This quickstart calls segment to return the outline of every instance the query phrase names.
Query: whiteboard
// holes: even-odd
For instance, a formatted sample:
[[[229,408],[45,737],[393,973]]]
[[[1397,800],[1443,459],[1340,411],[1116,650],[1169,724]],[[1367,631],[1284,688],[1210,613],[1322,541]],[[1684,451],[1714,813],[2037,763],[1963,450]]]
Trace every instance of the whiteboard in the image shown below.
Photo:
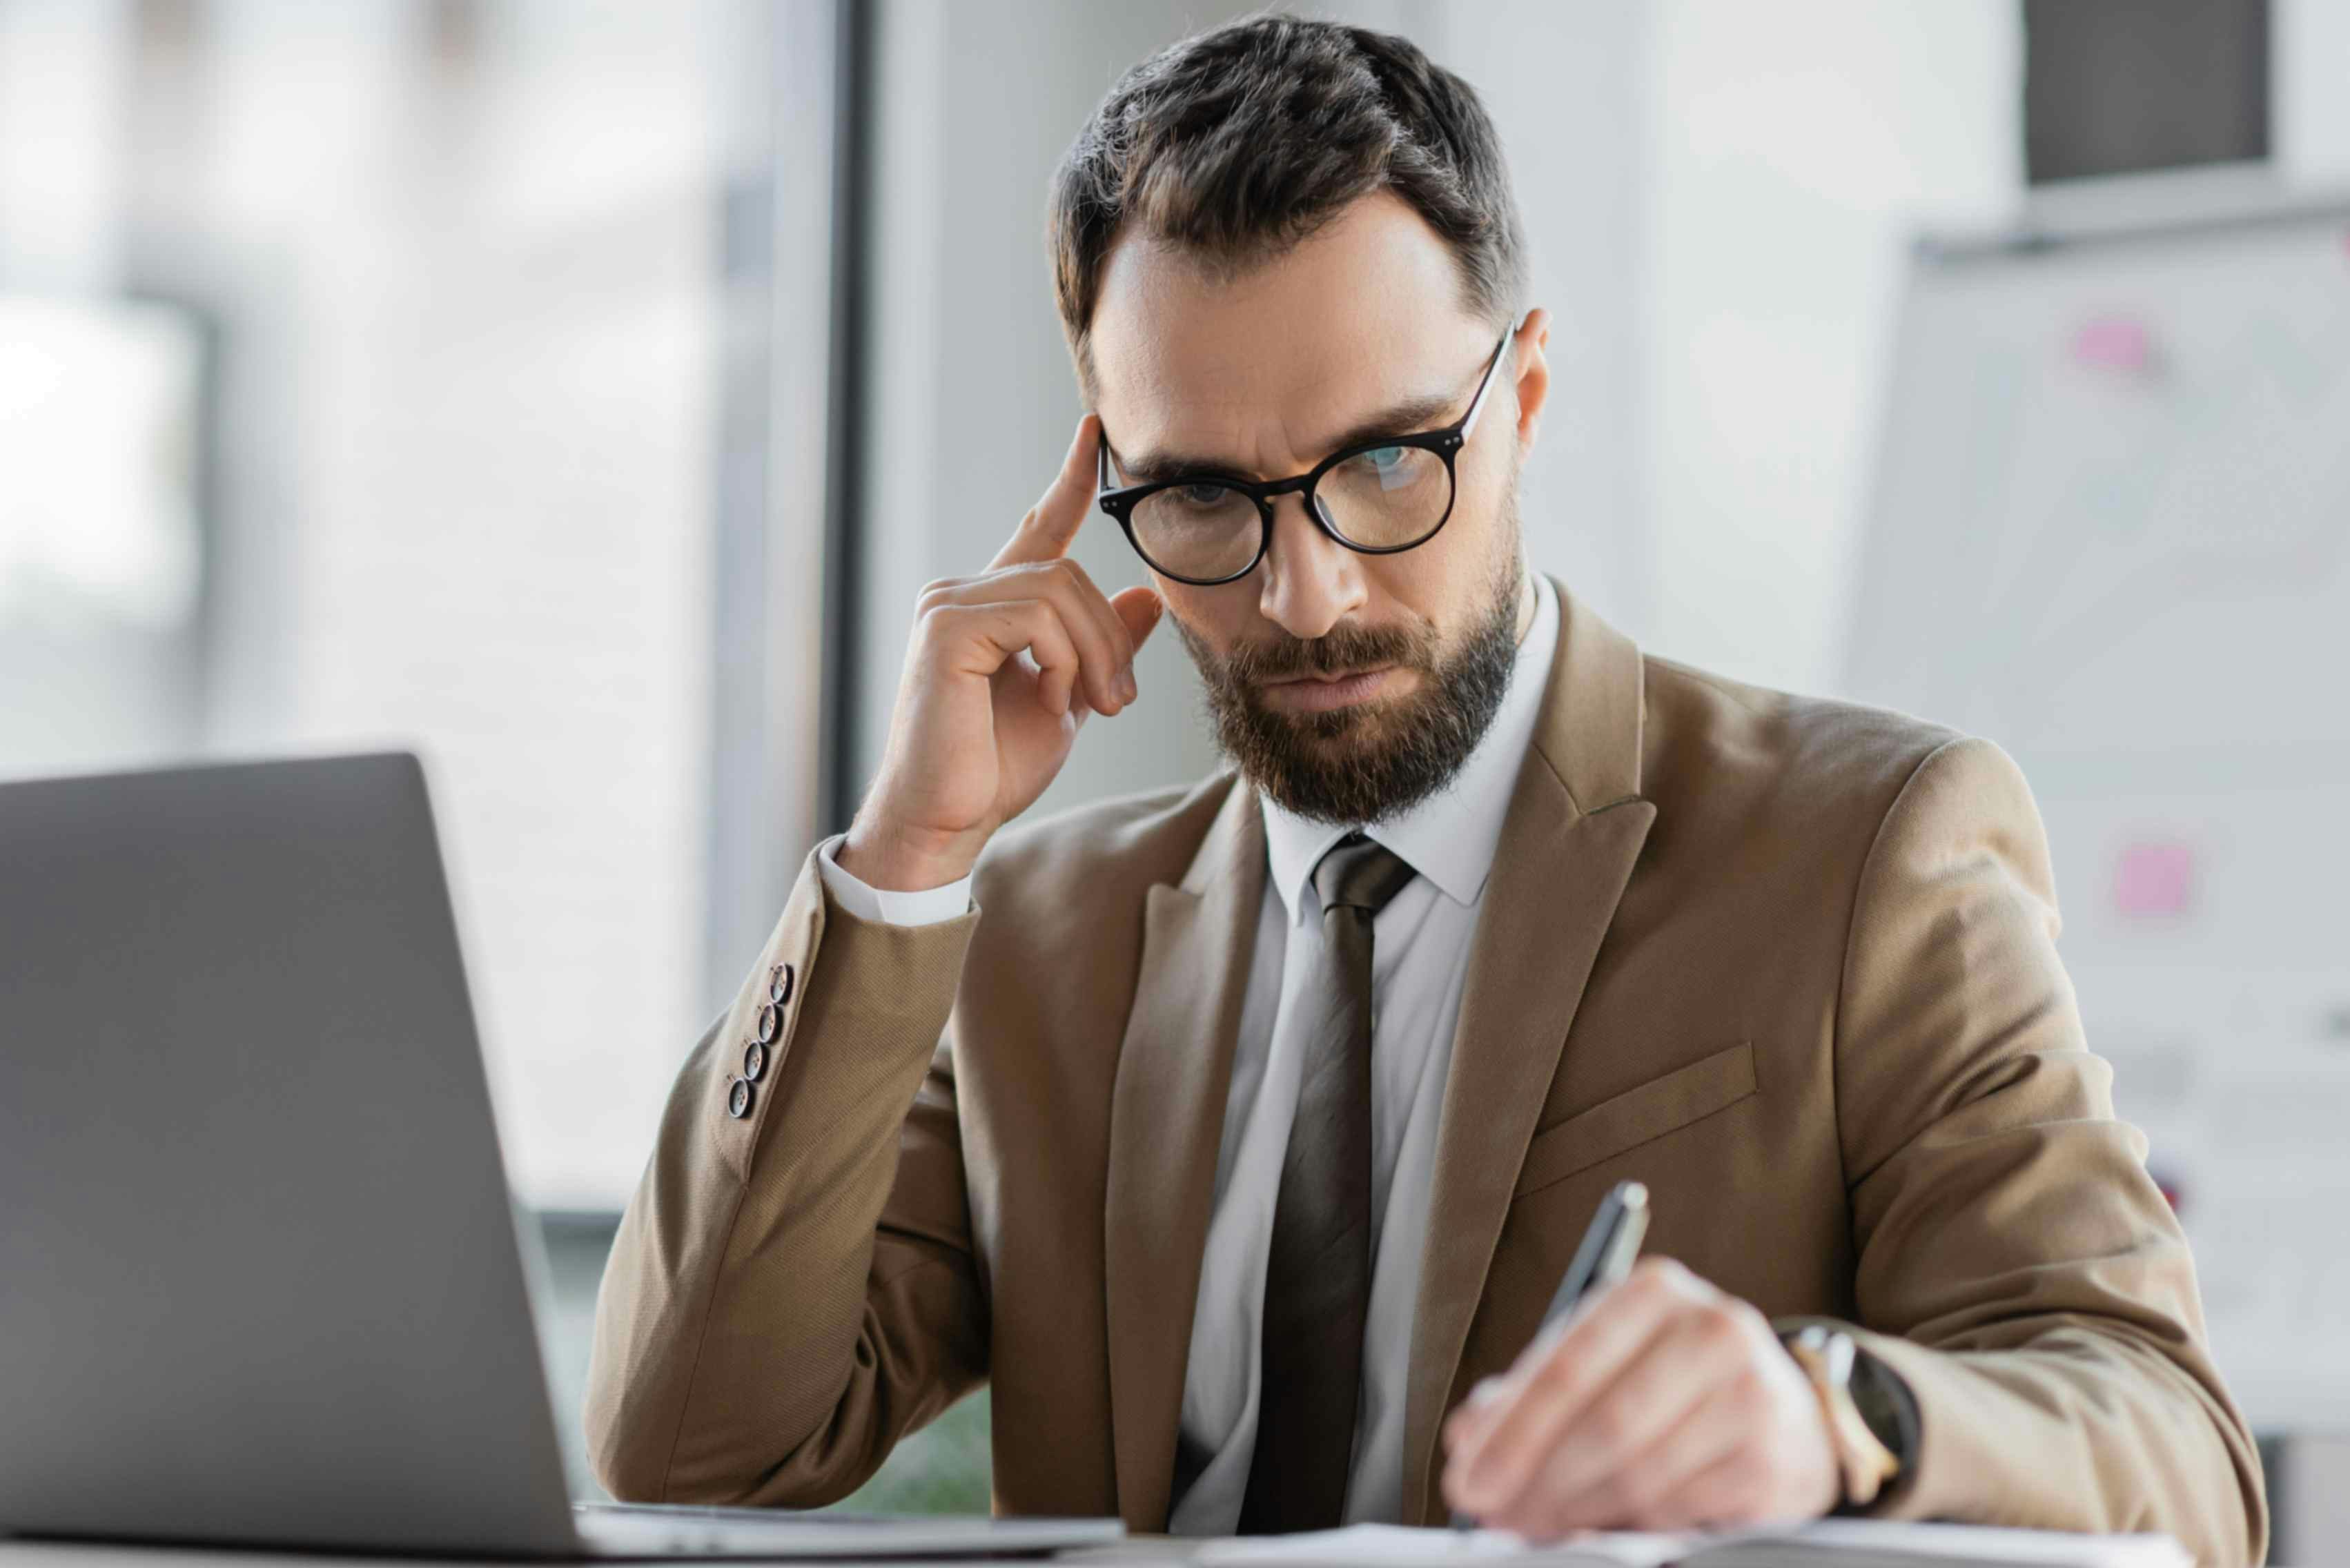
[[[1985,239],[1918,246],[1898,337],[1845,662],[1846,691],[1998,741],[2024,766],[2051,831],[2064,929],[2060,943],[2095,1048],[2116,1063],[2117,1106],[2150,1136],[2149,1165],[2177,1197],[2198,1258],[2217,1355],[2255,1421],[2270,1428],[2350,1426],[2350,199],[2334,202],[2140,182],[2123,209]]]

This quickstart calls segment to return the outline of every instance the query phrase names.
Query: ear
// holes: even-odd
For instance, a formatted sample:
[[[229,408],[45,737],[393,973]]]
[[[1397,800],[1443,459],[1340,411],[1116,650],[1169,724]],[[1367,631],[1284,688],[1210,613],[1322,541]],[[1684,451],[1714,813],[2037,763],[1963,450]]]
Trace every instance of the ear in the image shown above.
[[[1550,384],[1546,353],[1551,315],[1546,309],[1537,307],[1529,311],[1516,330],[1512,361],[1515,369],[1516,431],[1521,462],[1531,453],[1536,438]]]

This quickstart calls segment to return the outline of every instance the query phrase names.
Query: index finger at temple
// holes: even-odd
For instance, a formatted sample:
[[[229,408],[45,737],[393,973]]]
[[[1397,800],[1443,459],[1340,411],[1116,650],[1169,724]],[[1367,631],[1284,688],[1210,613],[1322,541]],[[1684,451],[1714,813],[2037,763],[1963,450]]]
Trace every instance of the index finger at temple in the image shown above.
[[[1100,426],[1098,417],[1089,412],[1081,420],[1061,471],[992,564],[992,568],[1057,558],[1064,555],[1087,514],[1095,492]]]

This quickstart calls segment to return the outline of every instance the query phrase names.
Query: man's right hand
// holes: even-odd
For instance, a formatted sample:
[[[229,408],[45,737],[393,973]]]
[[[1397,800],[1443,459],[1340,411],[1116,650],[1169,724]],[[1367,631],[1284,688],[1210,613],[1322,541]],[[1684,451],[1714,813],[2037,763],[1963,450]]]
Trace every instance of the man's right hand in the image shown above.
[[[1152,588],[1136,586],[1107,597],[1066,551],[1092,506],[1100,424],[1090,413],[1081,422],[1059,475],[989,566],[976,576],[932,582],[922,590],[879,774],[836,857],[843,870],[878,889],[910,890],[944,886],[968,875],[993,832],[1031,805],[1061,769],[1087,713],[1116,714],[1136,700],[1133,655],[1159,620],[1163,607]]]

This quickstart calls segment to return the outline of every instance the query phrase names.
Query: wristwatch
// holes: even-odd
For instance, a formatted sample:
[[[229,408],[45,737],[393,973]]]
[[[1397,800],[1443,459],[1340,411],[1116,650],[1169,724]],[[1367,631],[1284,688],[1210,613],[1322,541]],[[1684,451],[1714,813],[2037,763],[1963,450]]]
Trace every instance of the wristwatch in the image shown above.
[[[1887,1439],[1902,1440],[1902,1426],[1879,1400],[1880,1420],[1893,1429],[1883,1435],[1866,1415],[1856,1395],[1856,1367],[1860,1359],[1856,1345],[1849,1334],[1820,1324],[1810,1324],[1783,1337],[1782,1343],[1804,1374],[1817,1397],[1840,1472],[1842,1498],[1838,1512],[1863,1510],[1902,1473],[1903,1458]]]

